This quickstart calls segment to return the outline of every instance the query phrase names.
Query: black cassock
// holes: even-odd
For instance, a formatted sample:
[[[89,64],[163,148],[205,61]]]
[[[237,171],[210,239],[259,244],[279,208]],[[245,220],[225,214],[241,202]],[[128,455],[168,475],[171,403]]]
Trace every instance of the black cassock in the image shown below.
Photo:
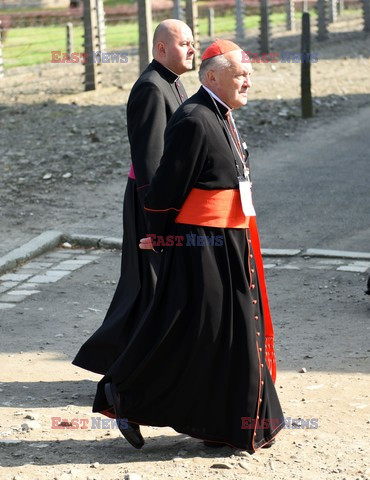
[[[93,411],[106,412],[109,408],[104,393],[104,383],[112,381],[121,395],[122,414],[131,421],[146,425],[169,426],[180,432],[197,438],[226,443],[252,452],[270,441],[284,425],[283,415],[273,382],[265,361],[264,324],[260,290],[254,268],[252,247],[245,236],[249,233],[243,228],[221,228],[175,223],[175,219],[190,191],[194,188],[206,190],[238,188],[235,160],[225,126],[218,116],[211,96],[202,88],[182,105],[172,117],[166,130],[164,155],[145,201],[150,223],[150,233],[164,236],[171,235],[184,238],[183,246],[164,246],[158,281],[153,301],[138,325],[130,342],[99,384],[93,407]],[[223,238],[222,245],[187,246],[189,235]],[[226,114],[226,108],[218,104],[221,115]]]
[[[152,252],[144,252],[138,249],[139,240],[148,232],[143,207],[143,198],[158,166],[163,153],[165,128],[172,115],[186,97],[186,93],[177,75],[167,69],[154,59],[134,85],[130,94],[127,107],[127,125],[133,166],[130,172],[124,197],[123,216],[123,226],[124,236],[121,265],[121,275],[112,301],[102,325],[81,347],[73,363],[78,366],[97,373],[105,374],[118,357],[129,340],[139,318],[141,318],[153,295],[161,257]]]

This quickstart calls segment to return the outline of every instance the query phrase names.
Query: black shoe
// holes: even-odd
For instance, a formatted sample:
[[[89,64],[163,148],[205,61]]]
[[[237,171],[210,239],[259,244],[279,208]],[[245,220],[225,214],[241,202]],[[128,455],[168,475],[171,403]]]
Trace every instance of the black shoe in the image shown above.
[[[138,449],[142,448],[145,442],[141,434],[139,425],[126,421],[122,421],[120,413],[119,402],[119,395],[112,383],[106,383],[104,389],[105,387],[105,394],[108,401],[113,407],[115,412],[116,417],[117,425],[121,433],[132,446]]]
[[[261,448],[266,449],[272,447],[276,442],[275,438],[274,440],[273,438],[270,442],[262,446]]]
[[[228,446],[227,444],[218,442],[207,441],[203,441],[203,443],[206,447],[215,448],[220,448]]]

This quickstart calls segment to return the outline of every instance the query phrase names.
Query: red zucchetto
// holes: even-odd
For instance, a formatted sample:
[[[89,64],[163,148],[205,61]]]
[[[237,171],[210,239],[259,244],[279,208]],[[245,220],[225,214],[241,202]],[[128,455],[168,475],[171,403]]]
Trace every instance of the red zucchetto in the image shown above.
[[[202,61],[215,57],[219,55],[222,55],[231,51],[242,50],[238,45],[231,41],[222,39],[216,39],[204,52],[202,56]]]

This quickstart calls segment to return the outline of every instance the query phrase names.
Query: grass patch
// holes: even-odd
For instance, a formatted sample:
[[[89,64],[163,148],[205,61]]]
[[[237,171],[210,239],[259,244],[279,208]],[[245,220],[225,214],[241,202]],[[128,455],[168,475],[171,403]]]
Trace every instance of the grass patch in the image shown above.
[[[3,61],[5,69],[21,66],[30,66],[51,62],[51,51],[57,51],[66,52],[66,27],[56,25],[55,26],[15,28],[9,30],[3,46]],[[133,21],[107,26],[106,40],[107,50],[122,50],[126,47],[138,45],[138,23]],[[235,17],[232,11],[215,17],[215,35],[225,35],[234,36],[235,30]],[[74,30],[74,52],[83,52],[83,26],[76,26]],[[260,20],[259,15],[245,16],[245,23],[246,31],[258,28]],[[281,27],[285,26],[285,14],[276,12],[271,15],[271,25]],[[199,18],[199,24],[200,36],[208,36],[208,18]],[[344,16],[359,15],[361,10],[349,9],[344,11]],[[301,12],[296,12],[296,20],[300,22]],[[153,30],[156,26],[158,22],[153,22]],[[312,17],[316,16],[316,12],[311,12]]]

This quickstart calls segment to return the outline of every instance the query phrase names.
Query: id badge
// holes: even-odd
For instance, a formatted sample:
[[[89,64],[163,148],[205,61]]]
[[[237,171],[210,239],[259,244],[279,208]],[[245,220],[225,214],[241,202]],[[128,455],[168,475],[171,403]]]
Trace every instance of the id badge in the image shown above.
[[[252,200],[251,183],[249,179],[242,177],[238,177],[239,183],[239,188],[243,212],[245,216],[249,217],[250,216],[256,216],[256,215]]]

